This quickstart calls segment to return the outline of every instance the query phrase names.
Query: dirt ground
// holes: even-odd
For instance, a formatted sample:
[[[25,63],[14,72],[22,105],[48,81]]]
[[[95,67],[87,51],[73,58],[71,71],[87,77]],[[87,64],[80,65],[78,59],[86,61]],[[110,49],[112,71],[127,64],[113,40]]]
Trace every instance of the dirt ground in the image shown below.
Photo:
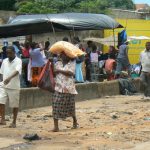
[[[56,133],[50,132],[53,127],[53,122],[51,113],[52,111],[51,107],[45,107],[36,109],[26,110],[19,113],[18,120],[18,124],[16,129],[9,129],[8,126],[12,119],[10,116],[6,116],[7,124],[6,126],[0,126],[0,149],[5,150],[125,150],[150,150],[150,100],[148,101],[141,100],[141,95],[134,96],[118,96],[108,97],[81,102],[77,102],[76,105],[77,116],[79,125],[80,125],[78,129],[71,129],[72,125],[72,119],[68,118],[60,121],[60,132]],[[23,139],[24,134],[31,134],[36,132],[41,138],[41,140],[34,141],[30,142]]]

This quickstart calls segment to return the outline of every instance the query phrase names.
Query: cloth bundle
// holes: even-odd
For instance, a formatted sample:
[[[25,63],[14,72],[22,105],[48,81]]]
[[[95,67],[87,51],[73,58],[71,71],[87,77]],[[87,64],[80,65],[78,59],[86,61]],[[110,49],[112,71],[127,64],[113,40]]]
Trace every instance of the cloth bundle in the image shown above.
[[[42,71],[38,80],[38,87],[44,90],[46,90],[50,92],[54,92],[55,88],[55,84],[54,77],[53,69],[52,65],[50,61],[47,61],[47,63],[44,67]]]
[[[64,41],[61,41],[57,42],[51,46],[50,51],[51,53],[55,54],[59,54],[63,52],[69,57],[71,58],[75,58],[79,56],[86,54],[85,53],[79,49],[79,48],[68,42]]]

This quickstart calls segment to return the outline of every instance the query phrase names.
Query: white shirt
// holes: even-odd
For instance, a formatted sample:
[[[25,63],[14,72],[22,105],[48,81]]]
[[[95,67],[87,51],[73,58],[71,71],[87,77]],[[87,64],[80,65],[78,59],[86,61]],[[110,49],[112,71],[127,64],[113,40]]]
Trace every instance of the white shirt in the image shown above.
[[[0,74],[4,75],[3,76],[3,81],[9,77],[16,71],[17,71],[20,73],[17,75],[13,78],[11,80],[7,85],[4,85],[4,88],[13,89],[19,89],[20,87],[20,76],[22,69],[22,62],[20,58],[16,57],[15,58],[12,62],[9,62],[9,59],[7,58],[3,60],[0,70]]]
[[[146,51],[141,52],[140,60],[142,65],[142,71],[145,72],[149,72],[150,74],[150,52],[145,50]]]
[[[64,93],[77,94],[77,93],[74,81],[74,77],[72,76],[66,76],[60,73],[56,75],[55,84],[55,91],[62,93]],[[76,65],[75,61],[71,61],[67,64],[64,67],[61,61],[59,61],[55,64],[55,68],[59,70],[69,71],[73,73],[74,75],[75,73],[75,65],[76,67],[75,63]]]
[[[40,48],[37,48],[32,50],[31,48],[30,53],[31,63],[32,67],[43,67],[45,64],[45,59],[44,59],[42,54],[40,50]]]
[[[91,52],[90,56],[91,62],[98,63],[98,55],[95,51],[95,53]]]

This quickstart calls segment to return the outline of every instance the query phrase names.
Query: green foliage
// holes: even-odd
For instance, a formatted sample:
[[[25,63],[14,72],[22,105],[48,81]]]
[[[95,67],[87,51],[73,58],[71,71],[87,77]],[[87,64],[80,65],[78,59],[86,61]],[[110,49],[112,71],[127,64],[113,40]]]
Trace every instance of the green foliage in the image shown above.
[[[134,9],[134,4],[132,0],[107,0],[109,4],[109,7],[121,9],[131,9],[129,10]]]
[[[53,13],[72,12],[76,12],[103,13],[107,14],[108,13],[108,8],[112,8],[129,9],[133,9],[134,5],[132,1],[133,0],[0,0],[0,9],[4,8],[5,9],[12,10],[14,7],[14,3],[15,5],[15,9],[16,9],[18,13],[26,13],[30,14],[39,13],[39,14],[46,13]],[[16,5],[15,3],[16,1]]]
[[[84,12],[95,13],[106,13],[104,14],[108,13],[108,9],[109,5],[106,0],[91,0],[87,1],[83,1],[81,2],[79,8],[80,6],[80,12]]]
[[[78,10],[79,5],[78,4],[82,1],[84,0],[29,0],[27,1],[19,2],[16,6],[18,10],[19,13],[53,13],[70,12],[79,12],[79,8]],[[32,11],[31,9],[32,7]]]

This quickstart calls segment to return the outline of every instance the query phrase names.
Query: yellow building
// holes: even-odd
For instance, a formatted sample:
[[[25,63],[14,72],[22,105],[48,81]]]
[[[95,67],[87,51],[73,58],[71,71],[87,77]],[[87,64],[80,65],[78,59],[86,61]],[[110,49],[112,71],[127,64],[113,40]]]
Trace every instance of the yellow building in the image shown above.
[[[127,35],[130,36],[146,36],[150,37],[150,20],[133,19],[116,19],[117,21],[125,27],[126,27]],[[130,42],[129,47],[129,56],[130,62],[131,64],[135,64],[139,62],[139,58],[140,52],[144,50],[146,41],[149,41],[147,40],[134,40]],[[113,31],[111,30],[105,30],[104,33],[104,37],[108,37],[113,35]],[[124,30],[122,29],[116,29],[114,30],[115,34],[116,35],[117,35],[119,31]],[[106,52],[108,49],[108,47],[104,46],[104,51]]]

